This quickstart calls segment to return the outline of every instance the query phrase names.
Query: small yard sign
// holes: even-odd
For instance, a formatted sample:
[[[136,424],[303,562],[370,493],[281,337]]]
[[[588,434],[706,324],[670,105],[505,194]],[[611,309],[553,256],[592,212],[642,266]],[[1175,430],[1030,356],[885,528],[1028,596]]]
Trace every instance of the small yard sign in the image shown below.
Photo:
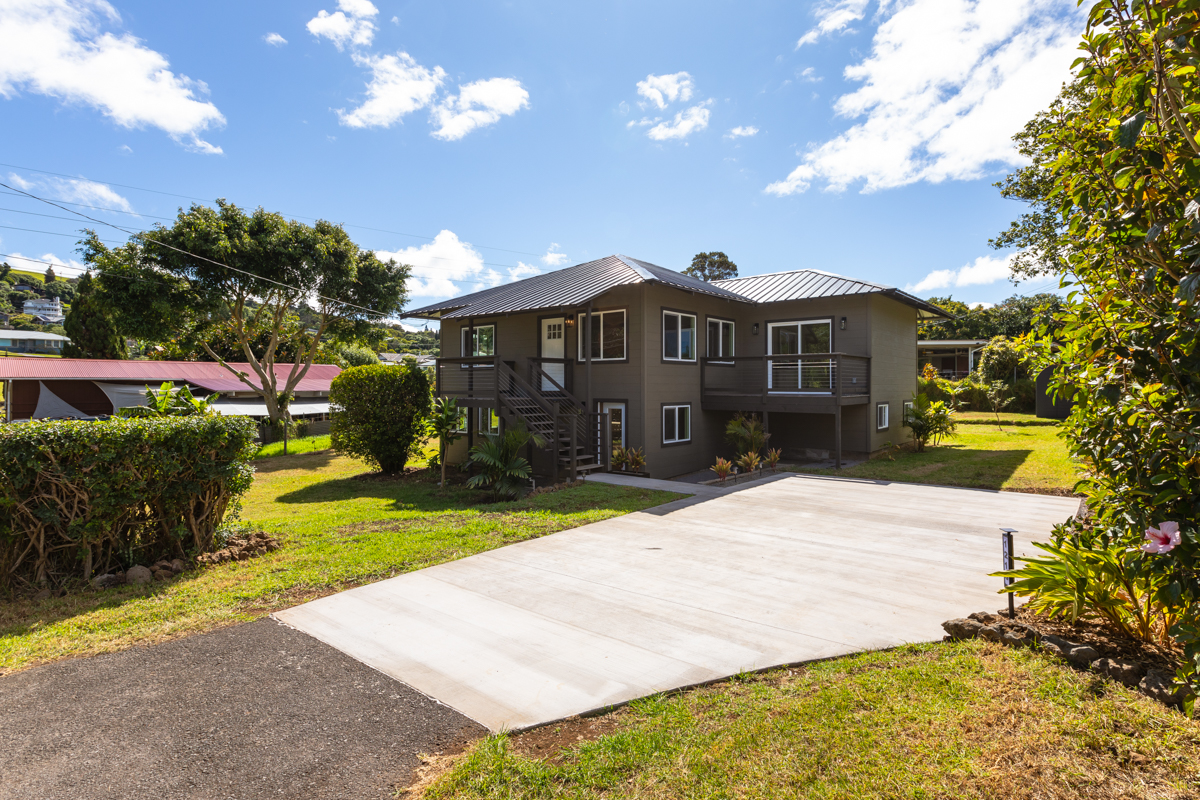
[[[1013,569],[1013,534],[1018,531],[1008,528],[1002,528],[1002,562],[1004,571],[1009,571]],[[1015,610],[1014,595],[1009,592],[1008,597],[1009,615],[1010,619],[1015,618]],[[1005,577],[1003,580],[1006,588],[1016,581],[1011,577]]]

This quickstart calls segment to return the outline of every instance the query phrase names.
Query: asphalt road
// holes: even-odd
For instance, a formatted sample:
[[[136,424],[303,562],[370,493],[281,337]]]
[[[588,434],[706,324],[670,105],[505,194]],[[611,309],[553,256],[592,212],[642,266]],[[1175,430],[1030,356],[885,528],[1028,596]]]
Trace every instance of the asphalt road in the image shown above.
[[[268,619],[153,646],[50,664],[0,678],[0,798],[73,798],[211,798],[215,799],[292,798],[342,800],[388,798],[408,784],[420,754],[451,750],[487,732],[471,720],[312,638]]]

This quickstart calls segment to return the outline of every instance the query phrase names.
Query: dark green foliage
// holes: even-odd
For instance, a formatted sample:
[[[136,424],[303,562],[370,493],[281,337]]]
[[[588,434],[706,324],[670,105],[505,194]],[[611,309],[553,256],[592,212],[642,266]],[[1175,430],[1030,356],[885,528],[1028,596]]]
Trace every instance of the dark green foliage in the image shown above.
[[[54,282],[57,278],[52,266],[48,266],[45,272],[44,282],[47,284]]]
[[[380,363],[380,359],[374,351],[365,345],[345,342],[335,341],[326,344],[321,350],[322,360],[326,363],[334,363],[343,367],[366,366]]]
[[[65,334],[72,340],[64,347],[63,356],[70,358],[125,359],[127,355],[124,339],[119,335],[115,322],[96,294],[94,283],[90,274],[85,274],[79,281],[76,298],[64,323]]]
[[[988,385],[979,380],[978,372],[969,377],[958,381],[939,378],[930,381],[918,378],[919,391],[927,395],[931,401],[943,401],[952,409],[966,411],[993,411],[987,396]],[[1005,409],[1014,413],[1032,413],[1036,406],[1036,382],[1030,379],[1020,379],[1009,387],[1012,397],[1012,403]]]
[[[469,478],[467,485],[472,488],[490,489],[496,502],[506,497],[511,498],[517,497],[528,484],[532,475],[531,464],[519,453],[532,440],[540,448],[542,441],[527,430],[521,422],[511,426],[503,434],[485,434],[481,442],[470,449],[468,458],[470,464],[479,469],[479,473]]]
[[[770,434],[765,431],[761,419],[755,414],[746,414],[739,411],[726,425],[726,439],[735,446],[738,456],[742,456],[749,453],[760,455],[770,439]]]
[[[998,336],[990,341],[988,345],[983,348],[978,357],[977,369],[985,382],[1003,381],[1010,383],[1017,379],[1021,372],[1021,367],[1024,360],[1024,355],[1009,338]]]
[[[437,437],[439,441],[438,463],[441,469],[441,476],[440,487],[444,488],[445,484],[446,470],[445,460],[449,446],[462,437],[461,429],[465,426],[463,418],[463,412],[454,398],[442,397],[435,400],[430,425],[430,431],[432,435]]]
[[[930,297],[928,301],[954,315],[954,319],[919,323],[918,336],[921,340],[990,339],[999,336],[1014,338],[1030,333],[1052,323],[1055,314],[1063,305],[1061,297],[1051,293],[1041,293],[1029,296],[1014,295],[1001,303],[989,308],[978,307],[972,308],[950,297]]]
[[[387,475],[401,473],[413,454],[417,452],[427,431],[432,402],[429,381],[423,370],[409,366],[373,365],[349,368],[332,381],[330,396],[332,410],[331,441],[334,450],[363,459]]]
[[[202,332],[198,331],[164,343],[149,353],[153,360],[174,360],[211,362],[221,360],[234,363],[245,362],[242,337],[237,330],[235,320],[226,319],[206,327]],[[287,315],[279,327],[275,358],[277,362],[294,362],[298,355],[303,355],[311,343],[311,337],[301,331],[299,319],[294,315]],[[268,324],[248,325],[245,339],[256,359],[265,359],[274,329]]]
[[[200,417],[127,420],[117,419],[104,422],[37,421],[0,427],[0,589],[11,590],[19,585],[60,584],[72,578],[87,579],[93,572],[212,550],[215,533],[252,481],[251,455],[254,451],[254,425],[248,418],[205,416]]]
[[[705,253],[699,253],[694,257],[690,266],[683,273],[708,282],[738,277],[738,268],[723,252],[714,251]]]
[[[161,384],[158,390],[146,389],[147,405],[121,408],[116,410],[119,416],[132,418],[143,417],[175,417],[200,416],[214,413],[211,408],[213,402],[219,397],[219,393],[213,393],[204,398],[197,398],[193,396],[189,387],[185,385],[177,389],[169,381]]]
[[[937,400],[931,401],[925,393],[917,393],[912,404],[906,411],[902,424],[912,432],[916,452],[924,452],[926,444],[932,441],[935,446],[940,440],[954,435],[956,428],[953,412],[943,401]]]

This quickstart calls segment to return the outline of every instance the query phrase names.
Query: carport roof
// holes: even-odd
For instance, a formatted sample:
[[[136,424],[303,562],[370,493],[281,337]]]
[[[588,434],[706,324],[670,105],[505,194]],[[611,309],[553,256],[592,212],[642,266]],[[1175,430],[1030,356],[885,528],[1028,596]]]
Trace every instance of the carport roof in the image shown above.
[[[593,261],[436,303],[406,312],[403,316],[432,319],[456,319],[548,309],[577,307],[619,286],[641,283],[656,283],[683,290],[750,304],[862,294],[883,294],[917,309],[920,318],[939,318],[951,316],[940,308],[895,288],[808,269],[731,279],[709,283],[651,263],[621,255],[612,255]]]
[[[168,381],[184,382],[212,391],[227,392],[246,391],[248,387],[226,368],[215,362],[196,362],[10,357],[0,359],[0,379],[33,380],[77,380],[160,383]],[[336,365],[313,364],[294,389],[301,392],[328,392],[332,381],[342,370]],[[281,384],[292,374],[293,364],[275,364],[274,373]],[[249,364],[230,362],[229,366],[247,375],[256,385],[260,382]]]

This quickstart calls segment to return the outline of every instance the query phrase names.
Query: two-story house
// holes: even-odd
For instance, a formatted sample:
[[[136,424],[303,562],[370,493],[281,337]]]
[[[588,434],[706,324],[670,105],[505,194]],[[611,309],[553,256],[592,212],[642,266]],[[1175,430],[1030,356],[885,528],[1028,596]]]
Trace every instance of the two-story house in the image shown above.
[[[947,316],[940,308],[896,289],[815,270],[797,270],[708,283],[637,259],[615,255],[412,310],[406,315],[440,321],[442,353],[436,364],[436,391],[470,409],[465,422],[467,436],[450,458],[460,458],[477,437],[520,419],[548,445],[532,453],[535,470],[554,475],[605,468],[611,444],[642,449],[651,476],[671,477],[711,466],[717,456],[733,452],[723,432],[736,411],[759,414],[786,459],[826,451],[840,463],[843,453],[869,454],[911,438],[902,425],[903,408],[916,390],[917,321]]]

